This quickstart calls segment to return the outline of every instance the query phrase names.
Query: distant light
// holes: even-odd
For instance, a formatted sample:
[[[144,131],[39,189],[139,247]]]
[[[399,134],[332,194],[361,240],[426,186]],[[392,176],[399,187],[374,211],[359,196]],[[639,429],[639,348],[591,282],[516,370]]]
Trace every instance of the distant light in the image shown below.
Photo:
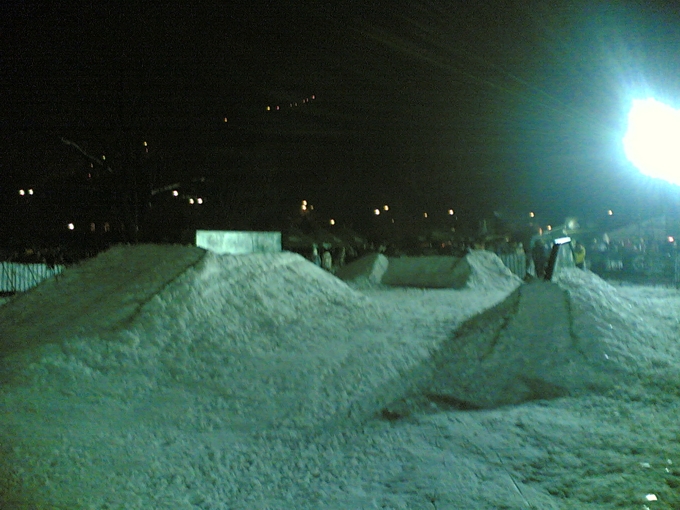
[[[19,191],[19,195],[23,196],[25,195],[25,191],[24,189],[20,189]]]
[[[144,141],[143,144],[146,148],[148,145],[146,141]]]
[[[570,237],[563,237],[561,238],[555,239],[554,243],[558,245],[560,245],[568,243],[572,240],[571,239]]]
[[[73,223],[69,223],[67,226],[68,229],[70,230],[74,230],[75,227]]]
[[[179,194],[178,190],[173,190],[172,192],[173,196],[177,197]]]
[[[393,223],[395,223],[395,219],[393,217],[391,220],[391,223],[395,224]]]
[[[266,108],[266,111],[270,111],[271,109],[270,105],[269,107],[268,105]]]
[[[312,95],[311,98],[313,101],[315,99],[315,95]]]
[[[674,243],[675,241],[674,237],[672,236],[668,236],[667,239],[669,243]]]
[[[90,230],[91,232],[95,232],[96,228],[96,227],[95,223],[91,222],[93,223],[90,223]]]
[[[533,218],[535,217],[535,213],[534,212],[530,212],[529,215],[532,219]]]
[[[454,215],[454,211],[453,209],[449,209],[448,212],[449,215],[452,216]]]
[[[384,205],[383,208],[384,211],[389,211],[389,207],[388,205]]]
[[[278,104],[276,107],[277,112],[279,109],[280,111],[280,107]]]
[[[302,205],[306,206],[308,204],[307,200],[302,200]]]
[[[335,225],[335,221],[334,219],[330,219],[329,223],[331,224],[329,225]]]
[[[610,208],[607,212],[608,215],[611,216],[613,215],[613,212]]]
[[[375,209],[374,211],[374,215],[378,216],[379,214],[380,216],[380,211],[379,209]]]
[[[424,218],[428,218],[428,213],[426,212],[424,212],[423,215]]]
[[[306,211],[307,209],[307,205],[303,204],[301,207],[302,212],[303,211]]]
[[[106,159],[104,154],[103,156],[102,154],[102,160],[105,160]]]
[[[658,499],[656,495],[654,494],[647,494],[645,497],[646,500],[649,501],[657,501]]]
[[[198,198],[197,201],[198,204],[202,204],[203,203],[203,199],[202,198]]]
[[[552,226],[551,225],[547,225],[547,227],[546,227],[548,231],[551,231],[552,230]]]
[[[189,198],[188,202],[190,203],[188,204],[194,204],[194,200],[193,198]]]
[[[224,117],[224,123],[227,123],[228,122],[228,118],[226,117]]]

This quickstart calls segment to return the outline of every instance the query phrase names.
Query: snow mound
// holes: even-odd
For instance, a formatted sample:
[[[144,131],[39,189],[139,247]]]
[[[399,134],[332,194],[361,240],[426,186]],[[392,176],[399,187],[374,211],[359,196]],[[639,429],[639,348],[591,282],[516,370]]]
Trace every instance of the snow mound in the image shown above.
[[[581,391],[607,387],[607,377],[592,367],[572,334],[568,296],[564,290],[549,282],[537,281],[520,287],[501,304],[473,319],[457,330],[452,339],[444,344],[433,358],[433,376],[424,391],[432,401],[474,408],[490,408],[533,400],[555,398]]]
[[[645,373],[659,374],[659,369],[672,369],[680,358],[680,351],[672,340],[674,332],[666,327],[653,308],[647,310],[618,294],[617,290],[592,273],[573,268],[564,268],[555,277],[555,283],[538,280],[521,286],[501,303],[469,320],[435,350],[427,362],[411,371],[408,377],[415,381],[413,393],[387,406],[385,413],[396,416],[410,412],[426,403],[466,409],[491,408],[534,400],[549,399],[586,392],[606,390],[633,377],[646,377]]]
[[[658,303],[648,303],[629,299],[615,287],[608,283],[592,272],[571,268],[566,268],[557,272],[553,280],[569,294],[573,332],[589,359],[613,361],[628,371],[637,371],[648,368],[658,369],[675,365],[680,358],[679,344],[671,339],[677,338],[677,324],[669,324],[664,318],[664,310],[658,308]]]
[[[379,254],[370,254],[338,270],[337,276],[343,280],[355,282],[367,282],[394,286],[428,288],[497,288],[512,291],[522,281],[512,273],[494,253],[482,250],[476,250],[461,258],[446,256],[431,256],[387,258]]]
[[[510,292],[523,282],[522,280],[509,269],[497,255],[491,252],[483,250],[473,250],[464,258],[470,267],[470,276],[467,282],[467,288],[492,289],[504,290]]]
[[[356,283],[364,282],[370,284],[380,284],[384,274],[387,269],[389,263],[387,257],[378,253],[373,253],[362,257],[359,259],[337,269],[336,276],[345,281],[352,281]]]
[[[450,288],[459,289],[465,286],[470,275],[471,269],[465,258],[460,258],[444,256],[423,256],[421,257],[408,257],[390,258],[387,269],[384,274],[381,283],[388,285],[395,286],[427,288]]]
[[[36,287],[17,296],[0,309],[0,357],[15,350],[27,348],[41,343],[46,339],[62,338],[107,332],[130,323],[146,303],[176,278],[203,258],[205,251],[195,247],[172,245],[159,246],[151,245],[119,245],[77,265],[69,267],[57,278],[45,280]]]
[[[136,403],[130,411],[153,423],[163,421],[185,430],[262,430],[282,427],[310,428],[343,421],[351,413],[359,415],[374,407],[373,400],[384,398],[375,391],[386,386],[422,357],[391,326],[393,316],[361,293],[296,254],[288,252],[239,256],[219,255],[190,248],[182,250],[159,247],[118,248],[76,268],[62,280],[21,301],[27,307],[25,320],[11,324],[18,309],[13,303],[3,313],[3,344],[25,344],[25,349],[5,349],[3,379],[18,381],[43,399],[53,386],[84,410],[94,398]],[[45,331],[28,319],[47,312],[51,338],[60,338],[58,344],[41,344],[38,336]],[[54,307],[59,300],[69,301],[68,292],[82,290],[84,299],[74,298],[76,307]],[[96,321],[70,324],[72,318],[102,314]],[[78,414],[65,417],[65,428],[77,427]],[[85,289],[94,292],[95,300],[87,299]],[[116,293],[117,304],[108,295]]]

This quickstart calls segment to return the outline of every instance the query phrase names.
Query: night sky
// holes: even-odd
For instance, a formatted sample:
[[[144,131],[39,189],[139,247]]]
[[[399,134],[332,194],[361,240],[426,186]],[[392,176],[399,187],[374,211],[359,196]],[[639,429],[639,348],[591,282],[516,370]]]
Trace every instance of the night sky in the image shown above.
[[[262,200],[272,215],[288,214],[305,198],[316,205],[318,214],[354,222],[370,221],[372,209],[388,202],[396,216],[443,215],[453,207],[461,221],[475,222],[496,212],[511,218],[525,217],[532,210],[542,222],[560,224],[567,215],[594,222],[610,209],[623,216],[645,215],[675,191],[642,177],[625,160],[620,143],[632,98],[653,96],[680,107],[680,8],[659,2],[532,1],[458,2],[277,2],[102,2],[12,1],[5,5],[0,23],[0,91],[2,95],[0,165],[4,220],[11,218],[11,204],[18,188],[54,189],[69,185],[73,168],[84,161],[60,137],[75,141],[91,154],[108,154],[113,179],[130,180],[118,167],[146,141],[156,166],[141,180],[151,188],[205,176],[213,191],[212,203]]]

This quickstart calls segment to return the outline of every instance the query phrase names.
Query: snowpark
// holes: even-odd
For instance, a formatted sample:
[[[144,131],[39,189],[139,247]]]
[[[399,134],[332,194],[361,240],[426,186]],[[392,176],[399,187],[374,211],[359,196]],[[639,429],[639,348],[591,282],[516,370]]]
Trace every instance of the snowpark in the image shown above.
[[[612,286],[589,271],[563,267],[550,281],[521,282],[491,252],[473,251],[462,259],[427,257],[411,262],[377,255],[358,260],[334,277],[293,252],[220,256],[193,246],[117,246],[0,305],[0,508],[75,509],[672,509],[680,508],[680,291],[670,287]]]

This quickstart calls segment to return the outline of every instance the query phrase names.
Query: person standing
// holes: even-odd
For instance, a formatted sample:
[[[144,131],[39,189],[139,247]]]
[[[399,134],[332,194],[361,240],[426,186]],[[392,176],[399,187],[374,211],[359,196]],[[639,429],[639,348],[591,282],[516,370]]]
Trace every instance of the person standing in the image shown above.
[[[573,252],[574,262],[576,267],[581,269],[585,269],[586,250],[584,245],[577,241],[573,247]]]
[[[548,253],[547,248],[543,241],[539,239],[540,240],[536,240],[531,252],[537,278],[544,278],[545,274],[546,265],[548,260]]]
[[[321,258],[319,254],[317,245],[313,243],[312,256],[312,261],[315,265],[320,267],[321,265]]]
[[[322,267],[327,271],[332,272],[333,267],[332,262],[332,256],[329,250],[325,250],[323,254],[322,259]]]

